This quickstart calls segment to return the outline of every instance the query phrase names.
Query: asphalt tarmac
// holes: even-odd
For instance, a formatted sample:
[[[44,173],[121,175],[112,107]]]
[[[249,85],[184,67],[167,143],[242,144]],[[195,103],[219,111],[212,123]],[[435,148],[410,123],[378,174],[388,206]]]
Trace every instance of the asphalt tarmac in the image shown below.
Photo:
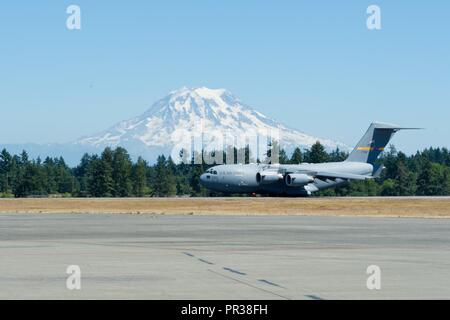
[[[0,299],[420,299],[450,299],[450,220],[444,219],[320,217],[292,216],[184,216],[103,214],[0,214]],[[80,290],[67,288],[67,267],[75,264],[81,269]],[[378,274],[366,274],[369,266],[379,266],[379,289],[367,289],[367,278],[374,280]]]

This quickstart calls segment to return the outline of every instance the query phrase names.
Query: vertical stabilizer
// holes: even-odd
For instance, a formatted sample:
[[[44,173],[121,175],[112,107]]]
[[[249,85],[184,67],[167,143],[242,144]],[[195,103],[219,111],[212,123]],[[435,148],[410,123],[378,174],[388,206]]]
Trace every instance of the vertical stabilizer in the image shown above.
[[[374,164],[375,161],[380,154],[385,148],[394,134],[398,131],[404,129],[419,129],[417,128],[404,128],[394,125],[385,123],[373,122],[365,134],[350,154],[346,161],[353,162],[360,162]]]

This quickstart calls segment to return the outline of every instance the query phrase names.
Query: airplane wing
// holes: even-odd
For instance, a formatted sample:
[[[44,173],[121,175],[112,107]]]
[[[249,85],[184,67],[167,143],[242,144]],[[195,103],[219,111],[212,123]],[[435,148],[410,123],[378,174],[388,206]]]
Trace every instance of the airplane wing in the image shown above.
[[[339,178],[344,179],[359,180],[363,180],[372,179],[373,177],[371,176],[355,174],[347,173],[339,173],[324,171],[318,171],[316,172],[311,172],[310,174],[315,177],[320,179],[323,178],[329,178],[334,179]]]

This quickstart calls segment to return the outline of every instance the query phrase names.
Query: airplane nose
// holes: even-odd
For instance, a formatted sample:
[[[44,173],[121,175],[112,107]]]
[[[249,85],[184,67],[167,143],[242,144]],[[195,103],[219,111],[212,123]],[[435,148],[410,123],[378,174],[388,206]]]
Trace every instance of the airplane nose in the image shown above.
[[[200,183],[201,185],[205,185],[206,179],[206,174],[202,174],[200,177]]]

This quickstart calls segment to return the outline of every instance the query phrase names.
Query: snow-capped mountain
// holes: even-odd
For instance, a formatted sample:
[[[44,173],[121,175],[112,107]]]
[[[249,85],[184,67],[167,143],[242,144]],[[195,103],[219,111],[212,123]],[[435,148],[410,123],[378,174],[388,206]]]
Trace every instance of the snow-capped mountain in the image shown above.
[[[262,136],[271,135],[280,141],[281,146],[288,151],[298,146],[306,149],[319,140],[328,149],[334,149],[338,147],[343,150],[349,150],[345,144],[331,140],[314,137],[288,127],[264,115],[245,104],[225,89],[193,88],[184,87],[178,90],[170,92],[167,96],[153,104],[145,113],[132,119],[120,122],[108,129],[92,136],[84,137],[75,142],[75,145],[98,148],[121,146],[125,148],[134,156],[141,155],[151,161],[158,155],[162,153],[169,155],[178,152],[182,148],[188,148],[192,146],[193,141],[203,141],[203,147],[207,149],[218,148],[213,142],[223,145],[224,141],[229,145],[240,147],[247,143],[246,137],[257,135]]]

